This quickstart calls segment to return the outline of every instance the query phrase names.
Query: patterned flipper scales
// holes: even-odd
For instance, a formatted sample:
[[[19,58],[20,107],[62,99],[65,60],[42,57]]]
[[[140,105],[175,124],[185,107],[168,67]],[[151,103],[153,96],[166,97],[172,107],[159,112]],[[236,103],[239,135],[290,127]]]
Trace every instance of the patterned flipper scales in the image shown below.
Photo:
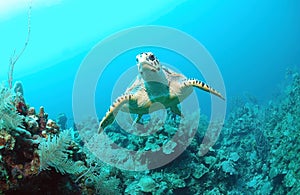
[[[101,121],[99,126],[98,133],[101,133],[105,128],[106,127],[111,124],[114,120],[116,115],[121,108],[122,108],[124,104],[128,103],[133,97],[133,95],[129,94],[125,94],[127,95],[123,95],[117,98],[116,100],[109,109],[106,114]]]
[[[226,100],[225,99],[221,94],[222,93],[220,93],[205,83],[196,79],[189,79],[183,82],[184,86],[189,87],[191,86],[196,87],[200,89],[215,95],[222,99],[222,100]]]

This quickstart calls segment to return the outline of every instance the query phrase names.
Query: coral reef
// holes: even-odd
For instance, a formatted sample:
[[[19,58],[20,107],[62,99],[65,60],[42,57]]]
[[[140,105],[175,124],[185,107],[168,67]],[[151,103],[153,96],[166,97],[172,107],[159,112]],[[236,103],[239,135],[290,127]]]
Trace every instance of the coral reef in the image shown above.
[[[33,184],[31,182],[37,177],[43,179],[43,174],[38,174],[43,170],[51,166],[61,173],[65,173],[66,172],[74,174],[85,170],[85,167],[78,163],[74,157],[74,153],[76,153],[76,144],[71,141],[70,130],[60,131],[60,129],[56,122],[48,118],[48,116],[43,107],[40,108],[40,112],[37,114],[34,108],[27,105],[23,96],[24,90],[21,82],[16,82],[14,88],[10,89],[2,85],[0,89],[0,158],[1,172],[0,193],[7,192],[7,193],[23,189],[24,186]]]
[[[184,148],[183,152],[176,159],[161,167],[144,171],[134,171],[122,170],[107,164],[98,159],[96,155],[102,154],[110,158],[115,158],[116,153],[107,154],[97,139],[98,120],[90,118],[81,123],[75,124],[73,128],[66,129],[66,116],[61,114],[57,121],[51,120],[42,106],[37,114],[35,109],[25,103],[22,85],[12,90],[2,87],[0,92],[0,112],[1,116],[0,131],[0,193],[15,193],[19,192],[38,193],[106,194],[298,194],[300,190],[300,175],[299,160],[300,142],[298,137],[300,128],[300,77],[299,72],[291,71],[288,75],[289,81],[281,95],[269,101],[267,105],[260,105],[253,96],[240,97],[232,100],[232,107],[229,113],[219,138],[215,145],[205,154],[201,154],[201,142],[208,125],[206,117],[201,115],[200,120],[196,119],[199,114],[193,113],[187,118],[183,119],[168,114],[166,120],[162,121],[160,117],[148,118],[143,118],[144,128],[142,137],[134,134],[134,128],[126,131],[115,123],[109,126],[105,131],[111,142],[130,151],[146,151],[159,152],[166,156],[171,156],[179,148]],[[121,163],[134,166],[134,161],[126,156],[117,160]],[[145,168],[157,162],[148,160],[142,164]],[[94,139],[95,151],[90,151],[89,146]],[[172,139],[177,134],[178,138],[175,143]],[[180,132],[180,122],[185,132]],[[15,102],[23,102],[20,110],[20,104]]]

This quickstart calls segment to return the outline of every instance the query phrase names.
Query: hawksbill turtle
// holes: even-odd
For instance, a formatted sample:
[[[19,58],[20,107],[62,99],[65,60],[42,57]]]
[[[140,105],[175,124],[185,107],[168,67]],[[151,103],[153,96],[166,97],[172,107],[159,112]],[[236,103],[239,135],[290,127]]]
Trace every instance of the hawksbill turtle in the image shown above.
[[[101,121],[99,127],[99,133],[101,132],[114,121],[116,114],[120,111],[128,112],[138,115],[135,122],[138,122],[144,114],[149,114],[149,108],[155,104],[153,103],[161,103],[165,108],[169,108],[174,114],[182,116],[180,109],[178,108],[178,104],[191,94],[194,86],[198,88],[213,94],[224,100],[224,97],[220,93],[203,82],[195,79],[189,79],[183,75],[172,70],[164,66],[162,66],[156,56],[151,52],[143,52],[136,56],[137,65],[139,74],[123,95],[117,98],[113,104],[110,107],[106,114]],[[156,108],[151,108],[151,111],[162,109],[162,107],[158,107]]]

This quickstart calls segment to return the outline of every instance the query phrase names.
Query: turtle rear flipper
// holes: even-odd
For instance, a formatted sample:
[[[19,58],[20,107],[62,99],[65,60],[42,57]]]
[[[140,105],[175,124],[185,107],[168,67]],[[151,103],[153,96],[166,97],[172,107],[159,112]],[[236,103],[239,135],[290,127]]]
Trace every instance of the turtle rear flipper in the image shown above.
[[[203,82],[196,79],[189,79],[185,81],[184,80],[184,85],[185,87],[189,87],[191,86],[196,87],[200,89],[208,92],[213,94],[217,96],[223,100],[225,100],[225,99],[219,92],[212,88],[210,86]]]
[[[173,114],[177,115],[178,116],[183,117],[183,115],[179,108],[178,109],[178,105],[174,105],[170,107],[171,110]]]
[[[114,121],[115,117],[119,111],[123,106],[123,105],[127,103],[132,99],[133,95],[129,94],[125,94],[127,95],[123,95],[119,97],[118,97],[109,109],[106,114],[101,121],[99,126],[98,133],[100,133],[109,125]]]

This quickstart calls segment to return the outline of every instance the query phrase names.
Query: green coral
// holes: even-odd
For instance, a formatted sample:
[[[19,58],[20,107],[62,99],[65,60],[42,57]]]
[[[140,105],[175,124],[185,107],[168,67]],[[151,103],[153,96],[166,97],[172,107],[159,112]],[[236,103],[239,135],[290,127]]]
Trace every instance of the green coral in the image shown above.
[[[300,191],[300,186],[297,181],[299,181],[300,177],[299,159],[300,143],[299,135],[300,123],[300,77],[299,72],[288,71],[288,75],[290,84],[286,88],[283,96],[278,101],[269,106],[273,108],[268,110],[272,113],[276,113],[278,120],[270,120],[267,124],[268,129],[270,129],[267,136],[272,140],[271,148],[271,152],[269,160],[270,166],[271,167],[270,176],[274,182],[274,192],[283,192],[289,194],[293,194]]]

